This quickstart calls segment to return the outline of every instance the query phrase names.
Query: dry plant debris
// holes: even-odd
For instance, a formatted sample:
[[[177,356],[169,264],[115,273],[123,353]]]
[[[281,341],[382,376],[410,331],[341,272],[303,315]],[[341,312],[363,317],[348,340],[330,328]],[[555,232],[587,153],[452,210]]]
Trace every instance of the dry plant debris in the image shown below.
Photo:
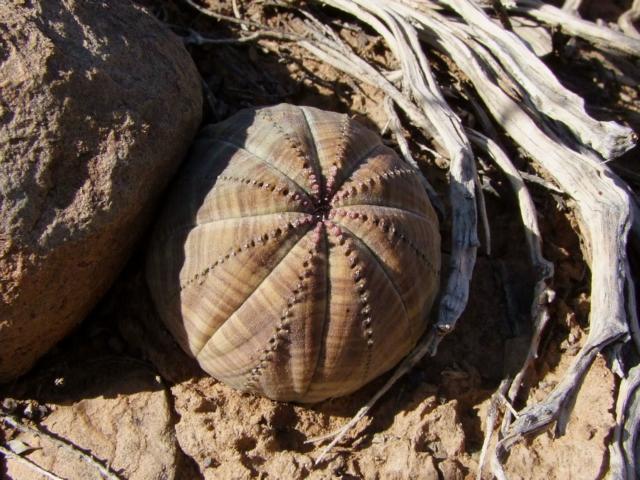
[[[527,359],[517,376],[505,380],[496,394],[496,404],[489,414],[485,445],[488,449],[498,406],[515,400],[527,369],[536,356],[541,333],[549,317],[547,306],[553,298],[551,264],[541,256],[541,239],[533,203],[521,176],[495,138],[464,127],[439,86],[425,52],[425,45],[446,55],[467,78],[485,116],[489,134],[506,134],[532,164],[542,169],[569,198],[578,217],[591,273],[591,304],[589,336],[568,373],[547,398],[518,412],[505,411],[498,441],[490,450],[491,466],[494,476],[504,478],[500,460],[517,440],[555,424],[557,433],[563,433],[584,376],[598,353],[606,349],[621,378],[617,431],[611,443],[611,468],[615,478],[636,478],[633,436],[638,424],[637,410],[632,409],[639,380],[622,358],[621,346],[633,341],[639,347],[633,280],[627,253],[627,241],[637,207],[632,190],[606,164],[635,146],[636,133],[618,123],[597,121],[586,112],[583,99],[563,86],[552,72],[537,56],[525,40],[496,20],[501,9],[514,18],[528,17],[586,41],[614,55],[637,59],[640,55],[640,42],[633,34],[632,20],[637,13],[638,2],[620,19],[626,33],[581,19],[577,14],[580,2],[567,2],[562,9],[534,0],[479,2],[468,0],[432,0],[421,2],[409,0],[325,0],[319,3],[341,11],[381,35],[398,64],[399,72],[386,71],[358,55],[333,28],[315,17],[307,6],[292,1],[280,5],[294,10],[301,19],[292,30],[282,30],[279,36],[269,26],[243,22],[252,36],[269,35],[282,41],[293,41],[321,60],[361,81],[379,88],[407,118],[449,161],[452,249],[447,280],[442,293],[437,321],[424,339],[379,392],[339,431],[316,440],[332,439],[325,453],[343,437],[390,387],[425,354],[433,355],[442,337],[450,332],[464,309],[479,242],[477,234],[477,209],[481,205],[472,142],[504,171],[518,197],[532,264],[538,275],[531,312],[534,331]],[[205,15],[226,19],[192,0],[185,1]],[[397,120],[393,114],[388,118],[398,133]],[[408,152],[398,140],[406,159]],[[496,12],[495,3],[504,7]]]

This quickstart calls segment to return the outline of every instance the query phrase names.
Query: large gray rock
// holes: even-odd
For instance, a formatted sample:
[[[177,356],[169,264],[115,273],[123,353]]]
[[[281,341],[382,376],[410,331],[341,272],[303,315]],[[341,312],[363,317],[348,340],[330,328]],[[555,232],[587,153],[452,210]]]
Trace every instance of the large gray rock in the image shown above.
[[[38,0],[0,2],[0,382],[24,373],[33,363],[82,319],[111,284],[149,220],[155,201],[183,158],[200,121],[202,101],[198,74],[191,59],[177,38],[149,14],[127,0]]]

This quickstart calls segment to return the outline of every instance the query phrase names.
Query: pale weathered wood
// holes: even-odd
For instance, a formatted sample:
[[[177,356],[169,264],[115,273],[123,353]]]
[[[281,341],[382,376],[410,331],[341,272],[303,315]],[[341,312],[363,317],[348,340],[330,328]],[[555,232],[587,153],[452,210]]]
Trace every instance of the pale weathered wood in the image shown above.
[[[507,447],[524,433],[534,431],[558,419],[558,429],[562,431],[575,395],[583,377],[595,355],[604,346],[621,337],[628,331],[624,297],[624,274],[626,261],[625,252],[626,235],[629,227],[629,200],[624,188],[620,188],[620,181],[602,164],[597,162],[592,155],[581,155],[564,146],[559,138],[546,135],[538,126],[507,94],[500,89],[485,72],[485,67],[478,64],[464,43],[452,37],[445,44],[448,51],[474,83],[487,108],[513,139],[521,145],[539,164],[543,166],[562,188],[574,198],[582,220],[583,232],[589,241],[590,249],[590,261],[593,273],[591,326],[589,340],[579,355],[567,377],[558,386],[546,401],[525,411],[512,426],[510,435],[505,438],[500,446]],[[490,62],[489,54],[485,52],[479,44],[473,50],[483,61]]]
[[[548,307],[554,297],[554,293],[546,283],[553,277],[553,264],[546,260],[542,254],[542,240],[533,201],[519,173],[503,150],[492,140],[476,131],[467,130],[470,139],[487,153],[506,176],[517,198],[532,265],[536,274],[536,282],[531,310],[531,317],[533,321],[533,332],[526,360],[513,378],[508,378],[503,381],[498,389],[499,395],[492,403],[492,407],[488,412],[485,424],[485,435],[478,468],[478,479],[480,479],[485,456],[488,451],[497,413],[497,405],[503,397],[509,403],[514,401],[522,384],[525,375],[537,357],[539,343],[541,335],[550,317]],[[511,422],[512,414],[508,409],[503,416],[502,429],[506,430]],[[492,451],[491,456],[495,471],[500,469],[496,456],[496,452]]]
[[[623,32],[630,37],[640,39],[640,33],[636,27],[635,28],[634,22],[640,21],[640,0],[634,0],[632,4],[627,11],[620,16],[618,20],[618,24]]]
[[[531,19],[520,16],[510,16],[511,23],[514,31],[531,50],[539,57],[543,57],[553,52],[553,44],[551,34],[537,23]]]
[[[580,17],[579,10],[580,7],[582,3],[582,0],[564,0],[564,2],[562,6],[562,10],[577,16]]]
[[[449,6],[462,16],[468,26],[464,29],[466,33],[494,55],[501,66],[517,87],[519,96],[535,110],[560,122],[577,136],[583,143],[602,155],[605,159],[616,158],[631,148],[635,143],[636,137],[633,131],[614,122],[604,122],[595,120],[586,113],[583,99],[564,87],[547,66],[541,61],[518,38],[514,33],[498,27],[482,10],[466,0],[442,0],[442,3]]]
[[[506,6],[510,11],[525,14],[547,25],[561,29],[564,33],[581,38],[606,51],[629,56],[637,56],[640,51],[640,38],[635,38],[580,18],[561,9],[537,0],[517,0],[513,6]]]
[[[620,385],[616,407],[616,417],[617,423],[614,432],[614,438],[610,445],[610,478],[614,479],[621,478],[638,479],[638,460],[637,444],[640,434],[638,426],[640,422],[640,366],[637,365],[630,370],[625,378],[623,378]]]

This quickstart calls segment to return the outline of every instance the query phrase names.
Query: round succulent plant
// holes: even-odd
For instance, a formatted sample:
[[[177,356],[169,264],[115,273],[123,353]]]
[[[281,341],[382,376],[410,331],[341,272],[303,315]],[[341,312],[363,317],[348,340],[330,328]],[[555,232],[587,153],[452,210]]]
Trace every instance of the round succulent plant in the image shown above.
[[[243,110],[224,122],[203,129],[175,185],[155,230],[148,254],[147,279],[159,314],[180,345],[212,376],[234,387],[284,401],[313,402],[350,393],[389,369],[410,351],[427,326],[427,315],[439,286],[440,240],[437,219],[416,171],[382,143],[378,135],[344,115],[285,104],[273,107]]]

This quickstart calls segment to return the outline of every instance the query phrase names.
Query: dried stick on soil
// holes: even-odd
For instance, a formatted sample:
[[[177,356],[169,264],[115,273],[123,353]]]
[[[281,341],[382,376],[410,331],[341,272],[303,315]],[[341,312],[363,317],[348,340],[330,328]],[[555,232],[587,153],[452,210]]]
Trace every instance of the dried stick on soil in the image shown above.
[[[240,19],[241,19],[241,14],[237,4],[237,0],[232,0],[232,7],[235,18]],[[241,30],[246,31],[248,30],[248,26],[245,24],[241,24],[243,25],[240,25]]]
[[[218,42],[214,39],[205,40],[205,43],[241,43],[258,40],[262,38],[269,38],[286,41],[298,41],[302,39],[297,35],[272,29],[264,25],[248,20],[229,16],[217,13],[207,9],[199,5],[192,0],[182,0],[188,5],[202,14],[218,20],[236,24],[240,26],[240,28],[244,27],[243,31],[248,32],[248,26],[257,30],[249,36],[242,36],[237,39],[222,39]]]
[[[613,122],[604,122],[593,119],[586,112],[583,99],[563,86],[547,66],[513,33],[498,27],[482,10],[466,0],[442,0],[442,3],[449,6],[462,16],[468,26],[464,31],[487,48],[504,69],[507,78],[513,79],[521,99],[530,104],[533,110],[556,120],[570,130],[581,140],[582,144],[592,148],[606,159],[618,157],[634,146],[637,139],[633,130]]]
[[[77,457],[99,472],[103,478],[110,480],[121,480],[118,476],[107,467],[102,464],[100,460],[85,452],[70,442],[63,440],[45,431],[24,424],[17,418],[10,415],[1,414],[0,419],[10,426],[23,433],[29,433],[46,439],[50,441],[60,448],[64,449]]]
[[[585,374],[596,354],[605,346],[624,336],[628,330],[624,298],[625,266],[627,262],[625,251],[627,233],[629,226],[629,199],[621,181],[591,155],[579,154],[565,147],[560,139],[545,133],[537,125],[544,125],[542,118],[535,122],[484,73],[484,68],[469,62],[469,50],[462,47],[462,51],[449,50],[461,67],[471,77],[488,109],[516,142],[554,177],[557,183],[574,198],[581,219],[582,229],[589,243],[592,277],[592,309],[590,321],[591,328],[587,342],[566,376],[543,403],[529,407],[514,423],[509,434],[499,445],[499,450],[507,449],[518,439],[524,435],[546,427],[556,419],[559,433],[564,430],[575,396]],[[489,64],[488,54],[477,44],[473,53]]]
[[[485,420],[484,428],[485,434],[478,462],[478,469],[476,473],[476,480],[482,480],[482,473],[486,458],[491,442],[499,412],[499,407],[504,403],[503,399],[507,392],[512,381],[512,378],[506,378],[501,381],[500,385],[496,391],[492,396],[490,405]]]
[[[376,393],[344,426],[337,430],[324,435],[307,440],[305,443],[314,443],[331,439],[331,441],[321,452],[314,464],[319,464],[335,445],[344,438],[347,433],[364,417],[384,394],[401,378],[408,372],[413,369],[418,362],[427,354],[431,354],[437,347],[442,337],[440,333],[435,329],[431,329],[424,338],[394,371],[392,375],[383,386]]]
[[[487,256],[491,256],[491,232],[490,223],[487,211],[486,204],[482,187],[482,186],[477,170],[474,179],[478,201],[478,211],[482,224],[482,228],[485,242],[484,245],[485,252]]]
[[[578,17],[580,17],[579,10],[582,3],[582,0],[565,0],[562,6],[562,10]]]
[[[637,464],[640,457],[640,446],[638,442],[640,419],[640,365],[636,365],[623,377],[620,385],[616,407],[616,426],[610,446],[610,462],[611,478],[637,478],[639,473]],[[636,300],[634,295],[635,287],[629,266],[627,266],[627,295],[629,304],[631,336],[636,347],[636,353],[640,351],[640,328]]]
[[[584,233],[589,245],[589,254],[592,271],[592,295],[591,329],[587,342],[567,375],[545,401],[526,410],[513,424],[510,433],[501,443],[500,448],[507,449],[521,436],[546,427],[556,419],[559,433],[563,431],[575,396],[585,374],[595,356],[602,348],[624,336],[628,330],[624,299],[625,267],[627,262],[625,250],[629,221],[629,199],[621,181],[604,165],[592,155],[578,153],[566,147],[562,139],[551,133],[551,128],[540,129],[539,125],[546,126],[543,118],[532,119],[529,114],[494,82],[493,78],[506,76],[505,72],[498,70],[491,54],[483,46],[468,39],[464,42],[459,38],[440,30],[448,38],[442,45],[472,81],[485,105],[497,121],[528,155],[549,172],[556,182],[575,200]]]
[[[223,21],[236,24],[240,26],[249,26],[260,29],[265,29],[263,25],[244,19],[225,15],[215,12],[204,7],[200,5],[192,0],[182,0],[187,4],[194,9],[207,16]]]
[[[527,172],[519,171],[520,176],[526,181],[530,183],[534,183],[541,186],[550,191],[560,194],[564,194],[564,192],[550,182],[544,179],[537,175],[533,174]]]
[[[631,336],[636,348],[636,352],[640,354],[640,319],[638,315],[637,304],[637,300],[634,294],[635,290],[635,281],[629,264],[627,266],[627,270],[626,274],[627,278],[627,283],[626,287],[627,289],[628,309],[630,313],[630,317],[629,319]]]
[[[610,447],[610,478],[626,478],[633,479],[638,478],[638,473],[636,461],[638,453],[636,450],[639,436],[638,426],[640,422],[640,364],[629,370],[628,374],[621,382],[616,409],[617,424],[614,433],[614,438]]]
[[[640,32],[635,28],[634,22],[640,20],[640,0],[634,0],[632,4],[629,9],[620,16],[618,20],[618,24],[623,32],[630,37],[640,39]]]
[[[517,197],[532,265],[536,273],[537,279],[534,289],[534,298],[531,308],[531,316],[533,320],[533,332],[526,359],[519,371],[512,379],[504,379],[499,388],[502,398],[506,397],[506,401],[511,404],[516,398],[525,375],[537,357],[541,335],[550,317],[548,307],[555,295],[546,283],[553,277],[553,265],[542,256],[542,240],[533,201],[518,171],[501,148],[494,142],[480,133],[469,129],[467,131],[472,142],[485,151],[505,174]],[[485,424],[485,439],[478,471],[478,479],[481,474],[483,463],[492,433],[496,413],[490,411]],[[492,466],[495,474],[500,477],[501,468],[495,450],[491,452]],[[503,433],[511,423],[512,413],[508,408],[504,415],[501,429]]]
[[[531,17],[549,26],[560,28],[564,33],[581,38],[603,50],[627,56],[637,56],[640,51],[640,39],[634,38],[606,27],[581,19],[554,6],[544,3],[539,0],[517,0],[514,6],[506,5],[508,9]]]
[[[241,44],[253,42],[263,39],[273,39],[295,41],[299,39],[281,32],[267,30],[254,32],[247,35],[234,38],[214,38],[208,37],[192,29],[186,29],[182,35],[184,42],[189,45],[201,46],[206,45],[228,45]]]
[[[534,289],[534,298],[531,309],[534,328],[526,360],[514,378],[504,380],[499,390],[508,402],[512,403],[515,399],[524,376],[536,358],[541,334],[549,318],[548,306],[553,297],[553,293],[546,284],[553,275],[553,265],[542,256],[542,242],[533,201],[519,173],[508,157],[498,145],[487,137],[475,131],[467,129],[469,136],[473,143],[484,150],[505,174],[517,197],[532,265],[536,273],[537,279]],[[485,429],[485,440],[481,457],[483,460],[485,451],[489,444],[494,421],[488,416]],[[508,409],[503,418],[503,428],[509,424],[511,419],[511,413]],[[481,460],[478,475],[481,471],[483,465]]]
[[[32,470],[43,476],[52,480],[65,480],[60,477],[49,471],[41,467],[27,458],[21,456],[2,446],[0,446],[0,452],[8,459],[10,458]]]

